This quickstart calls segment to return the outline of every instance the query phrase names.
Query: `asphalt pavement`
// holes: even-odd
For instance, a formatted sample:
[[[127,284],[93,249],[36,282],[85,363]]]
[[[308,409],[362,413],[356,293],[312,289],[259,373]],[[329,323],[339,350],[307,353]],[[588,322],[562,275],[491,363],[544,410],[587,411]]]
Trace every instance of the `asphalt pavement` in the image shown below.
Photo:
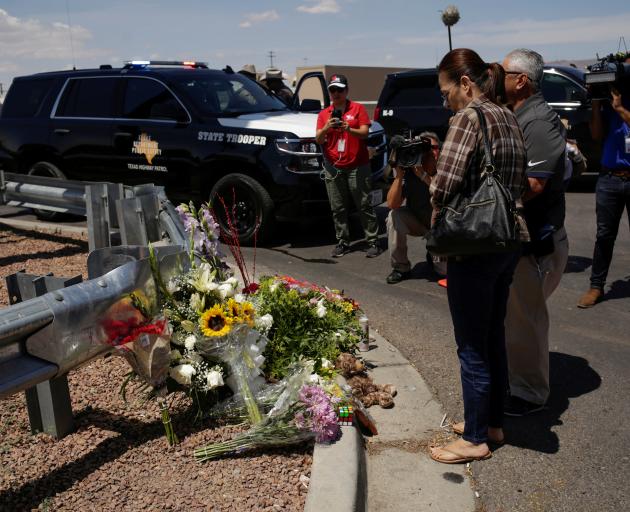
[[[551,314],[550,355],[552,392],[547,409],[530,417],[506,420],[506,444],[488,461],[473,463],[469,472],[474,488],[479,493],[478,510],[513,512],[568,511],[577,512],[630,510],[630,428],[630,286],[630,233],[627,216],[622,220],[604,301],[592,309],[580,310],[575,305],[580,295],[587,289],[595,231],[594,198],[593,193],[572,193],[567,196],[567,228],[570,246],[569,262],[561,283],[549,302]],[[445,411],[455,420],[463,419],[459,372],[445,290],[437,286],[426,269],[424,242],[420,239],[410,240],[410,260],[415,263],[412,279],[393,286],[384,283],[390,268],[387,252],[374,259],[365,259],[364,246],[359,242],[352,244],[355,251],[339,259],[329,257],[334,241],[332,223],[328,221],[303,225],[282,225],[278,236],[264,247],[243,249],[251,272],[255,258],[260,267],[278,269],[292,276],[341,289],[360,302],[370,319],[371,325],[396,347],[418,370]],[[3,210],[0,217],[20,218],[19,214],[8,214]],[[382,222],[387,209],[379,207]]]
[[[567,196],[567,228],[570,244],[569,262],[561,283],[549,302],[551,314],[550,355],[552,393],[546,410],[529,417],[506,420],[507,444],[490,460],[471,464],[471,478],[486,511],[566,511],[577,512],[630,510],[630,428],[630,281],[630,232],[627,218],[623,219],[610,272],[605,301],[590,310],[579,310],[575,305],[581,293],[587,290],[595,230],[594,197],[593,193],[572,193]],[[387,252],[375,259],[366,259],[361,242],[353,244],[355,251],[339,259],[330,258],[334,240],[331,222],[301,226],[282,225],[280,235],[268,245],[255,251],[256,260],[263,266],[282,269],[286,274],[344,290],[361,303],[374,327],[416,367],[450,417],[457,420],[463,419],[459,371],[445,291],[432,280],[426,268],[424,242],[414,238],[410,244],[410,259],[414,263],[413,278],[394,286],[384,283],[390,268]],[[253,262],[254,250],[246,248],[246,261]],[[381,221],[387,210],[379,208]]]

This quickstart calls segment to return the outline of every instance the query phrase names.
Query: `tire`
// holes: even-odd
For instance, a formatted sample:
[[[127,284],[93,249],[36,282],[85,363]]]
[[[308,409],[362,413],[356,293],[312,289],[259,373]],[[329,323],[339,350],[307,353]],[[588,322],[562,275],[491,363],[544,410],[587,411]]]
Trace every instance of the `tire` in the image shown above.
[[[222,232],[229,233],[230,229],[227,215],[221,199],[224,201],[231,218],[232,224],[238,233],[240,245],[252,245],[263,241],[271,233],[274,222],[274,203],[266,189],[255,179],[245,174],[233,173],[223,177],[213,186],[210,195],[210,201],[212,205]]]
[[[45,161],[41,161],[32,165],[27,173],[28,175],[50,177],[60,179],[66,179],[66,176],[53,164]],[[33,212],[38,219],[48,221],[52,221],[58,219],[63,215],[59,212],[37,209],[33,209]]]

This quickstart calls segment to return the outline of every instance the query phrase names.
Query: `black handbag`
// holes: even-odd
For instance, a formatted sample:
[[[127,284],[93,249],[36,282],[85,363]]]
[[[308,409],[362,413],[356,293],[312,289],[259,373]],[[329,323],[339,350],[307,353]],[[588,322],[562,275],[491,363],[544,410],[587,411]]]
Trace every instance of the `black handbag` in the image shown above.
[[[478,108],[473,107],[477,114],[482,131],[485,157],[485,164],[481,174],[480,185],[473,193],[460,192],[446,205],[440,211],[436,217],[434,225],[427,235],[427,250],[438,256],[465,256],[516,251],[520,245],[519,227],[515,202],[507,188],[503,185],[500,171],[495,168],[487,133],[487,124],[484,116]],[[468,172],[475,172],[477,169],[471,168]]]

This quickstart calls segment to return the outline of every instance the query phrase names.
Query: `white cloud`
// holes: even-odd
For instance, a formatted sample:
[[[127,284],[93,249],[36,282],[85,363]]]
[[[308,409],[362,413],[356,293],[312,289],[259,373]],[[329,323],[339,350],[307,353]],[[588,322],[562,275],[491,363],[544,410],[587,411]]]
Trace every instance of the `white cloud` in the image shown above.
[[[44,23],[36,19],[23,19],[12,16],[5,10],[0,9],[0,58],[11,59],[61,59],[66,60],[72,57],[68,25],[60,22]],[[91,32],[79,25],[72,25],[72,35],[75,58],[87,58],[106,55],[107,51],[100,49],[87,49],[84,44],[92,38]]]
[[[490,47],[495,48],[499,46],[515,47],[606,42],[610,41],[610,45],[616,45],[617,34],[627,34],[630,23],[630,13],[622,13],[614,16],[601,16],[594,22],[593,18],[581,17],[542,21],[533,19],[513,20],[496,23],[483,23],[467,25],[458,24],[452,28],[454,47]],[[446,39],[445,30],[432,32],[420,37],[403,37],[398,39],[399,43],[405,45],[433,45],[437,39]]]
[[[271,10],[258,13],[250,13],[245,15],[245,20],[238,25],[242,28],[248,28],[256,24],[278,20],[280,18],[276,10]]]
[[[310,3],[315,5],[308,6],[303,4],[296,9],[299,11],[311,14],[336,13],[342,10],[336,0],[309,0]]]

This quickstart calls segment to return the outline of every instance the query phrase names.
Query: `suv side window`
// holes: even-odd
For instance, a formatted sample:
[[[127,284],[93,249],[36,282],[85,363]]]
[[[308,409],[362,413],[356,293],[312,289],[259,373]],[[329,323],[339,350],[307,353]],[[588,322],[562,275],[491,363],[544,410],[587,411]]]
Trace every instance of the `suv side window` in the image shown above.
[[[542,84],[542,92],[545,99],[548,103],[556,103],[579,102],[583,95],[583,93],[579,87],[572,81],[561,75],[553,73],[544,73]]]
[[[85,78],[74,78],[69,80],[65,87],[55,113],[55,117],[101,118],[110,118],[115,117],[114,99],[116,87],[118,79],[114,77],[87,77]]]
[[[2,112],[2,117],[9,118],[25,118],[35,116],[53,83],[53,79],[42,79],[38,80],[25,80],[15,81],[12,85],[7,96]]]
[[[171,92],[161,83],[153,79],[137,78],[129,78],[125,80],[126,84],[123,105],[123,117],[131,119],[155,120],[178,121],[188,121],[188,115]]]
[[[430,75],[426,76],[420,76],[403,78],[392,81],[392,87],[389,96],[384,103],[389,107],[406,107],[429,106],[434,106],[442,104],[437,78],[437,75]]]

